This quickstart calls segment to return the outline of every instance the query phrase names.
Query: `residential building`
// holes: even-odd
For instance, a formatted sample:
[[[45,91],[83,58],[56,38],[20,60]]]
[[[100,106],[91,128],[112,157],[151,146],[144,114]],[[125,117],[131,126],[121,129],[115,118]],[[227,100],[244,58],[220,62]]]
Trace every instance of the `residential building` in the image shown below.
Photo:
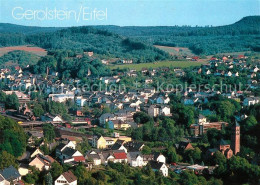
[[[57,185],[77,185],[77,177],[70,171],[68,171],[63,173],[56,179],[54,184]]]

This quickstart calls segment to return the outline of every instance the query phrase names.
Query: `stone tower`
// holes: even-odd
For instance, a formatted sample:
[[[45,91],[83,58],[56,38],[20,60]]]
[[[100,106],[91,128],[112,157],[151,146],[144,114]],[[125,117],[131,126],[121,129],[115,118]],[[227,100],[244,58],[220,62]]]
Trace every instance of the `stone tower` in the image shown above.
[[[231,144],[231,149],[232,149],[234,154],[236,155],[239,151],[240,153],[240,125],[236,122],[232,128]]]

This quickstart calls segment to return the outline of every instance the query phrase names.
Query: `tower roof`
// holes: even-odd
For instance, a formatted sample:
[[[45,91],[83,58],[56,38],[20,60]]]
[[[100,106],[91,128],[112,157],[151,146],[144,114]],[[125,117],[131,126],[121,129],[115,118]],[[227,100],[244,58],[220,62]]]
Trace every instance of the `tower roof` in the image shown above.
[[[220,145],[228,145],[227,141],[226,141],[222,139],[220,141]]]

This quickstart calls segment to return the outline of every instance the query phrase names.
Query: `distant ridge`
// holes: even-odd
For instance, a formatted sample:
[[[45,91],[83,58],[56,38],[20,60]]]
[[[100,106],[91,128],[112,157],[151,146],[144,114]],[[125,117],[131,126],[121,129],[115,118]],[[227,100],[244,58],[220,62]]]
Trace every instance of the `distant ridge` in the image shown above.
[[[160,32],[162,34],[163,32],[166,34],[170,33],[177,28],[189,28],[189,30],[193,30],[207,28],[209,27],[204,27],[198,26],[200,27],[182,26],[126,26],[106,25],[95,25],[90,27],[95,27],[95,28],[109,31],[122,35],[128,36],[137,35],[147,34],[148,30],[152,28],[153,31],[156,31],[156,28],[162,30],[164,30]],[[15,33],[30,34],[46,32],[51,32],[59,30],[69,28],[67,27],[48,27],[30,26],[26,26],[8,23],[0,23],[0,33]],[[244,26],[255,27],[257,24],[260,29],[260,16],[247,16],[236,22],[232,24],[220,26],[214,26],[213,28],[223,27],[230,26],[238,26],[242,25]],[[165,32],[166,28],[168,30],[173,30],[171,31],[167,31]],[[83,27],[81,26],[72,26],[75,27]],[[158,31],[155,33],[158,34]],[[129,33],[131,32],[132,34]]]

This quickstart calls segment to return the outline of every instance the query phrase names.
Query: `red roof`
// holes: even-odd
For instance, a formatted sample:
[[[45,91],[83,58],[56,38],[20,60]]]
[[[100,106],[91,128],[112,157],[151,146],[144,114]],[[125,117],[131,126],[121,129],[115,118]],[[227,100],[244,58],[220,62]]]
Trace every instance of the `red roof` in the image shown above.
[[[194,56],[194,57],[191,58],[194,59],[196,60],[200,58],[198,56]]]
[[[67,123],[65,124],[67,128],[71,128],[71,125]]]
[[[77,156],[73,157],[74,159],[74,161],[79,162],[85,161],[85,160],[84,156]]]
[[[115,160],[116,159],[126,159],[127,157],[126,153],[122,152],[123,153],[114,153]]]

